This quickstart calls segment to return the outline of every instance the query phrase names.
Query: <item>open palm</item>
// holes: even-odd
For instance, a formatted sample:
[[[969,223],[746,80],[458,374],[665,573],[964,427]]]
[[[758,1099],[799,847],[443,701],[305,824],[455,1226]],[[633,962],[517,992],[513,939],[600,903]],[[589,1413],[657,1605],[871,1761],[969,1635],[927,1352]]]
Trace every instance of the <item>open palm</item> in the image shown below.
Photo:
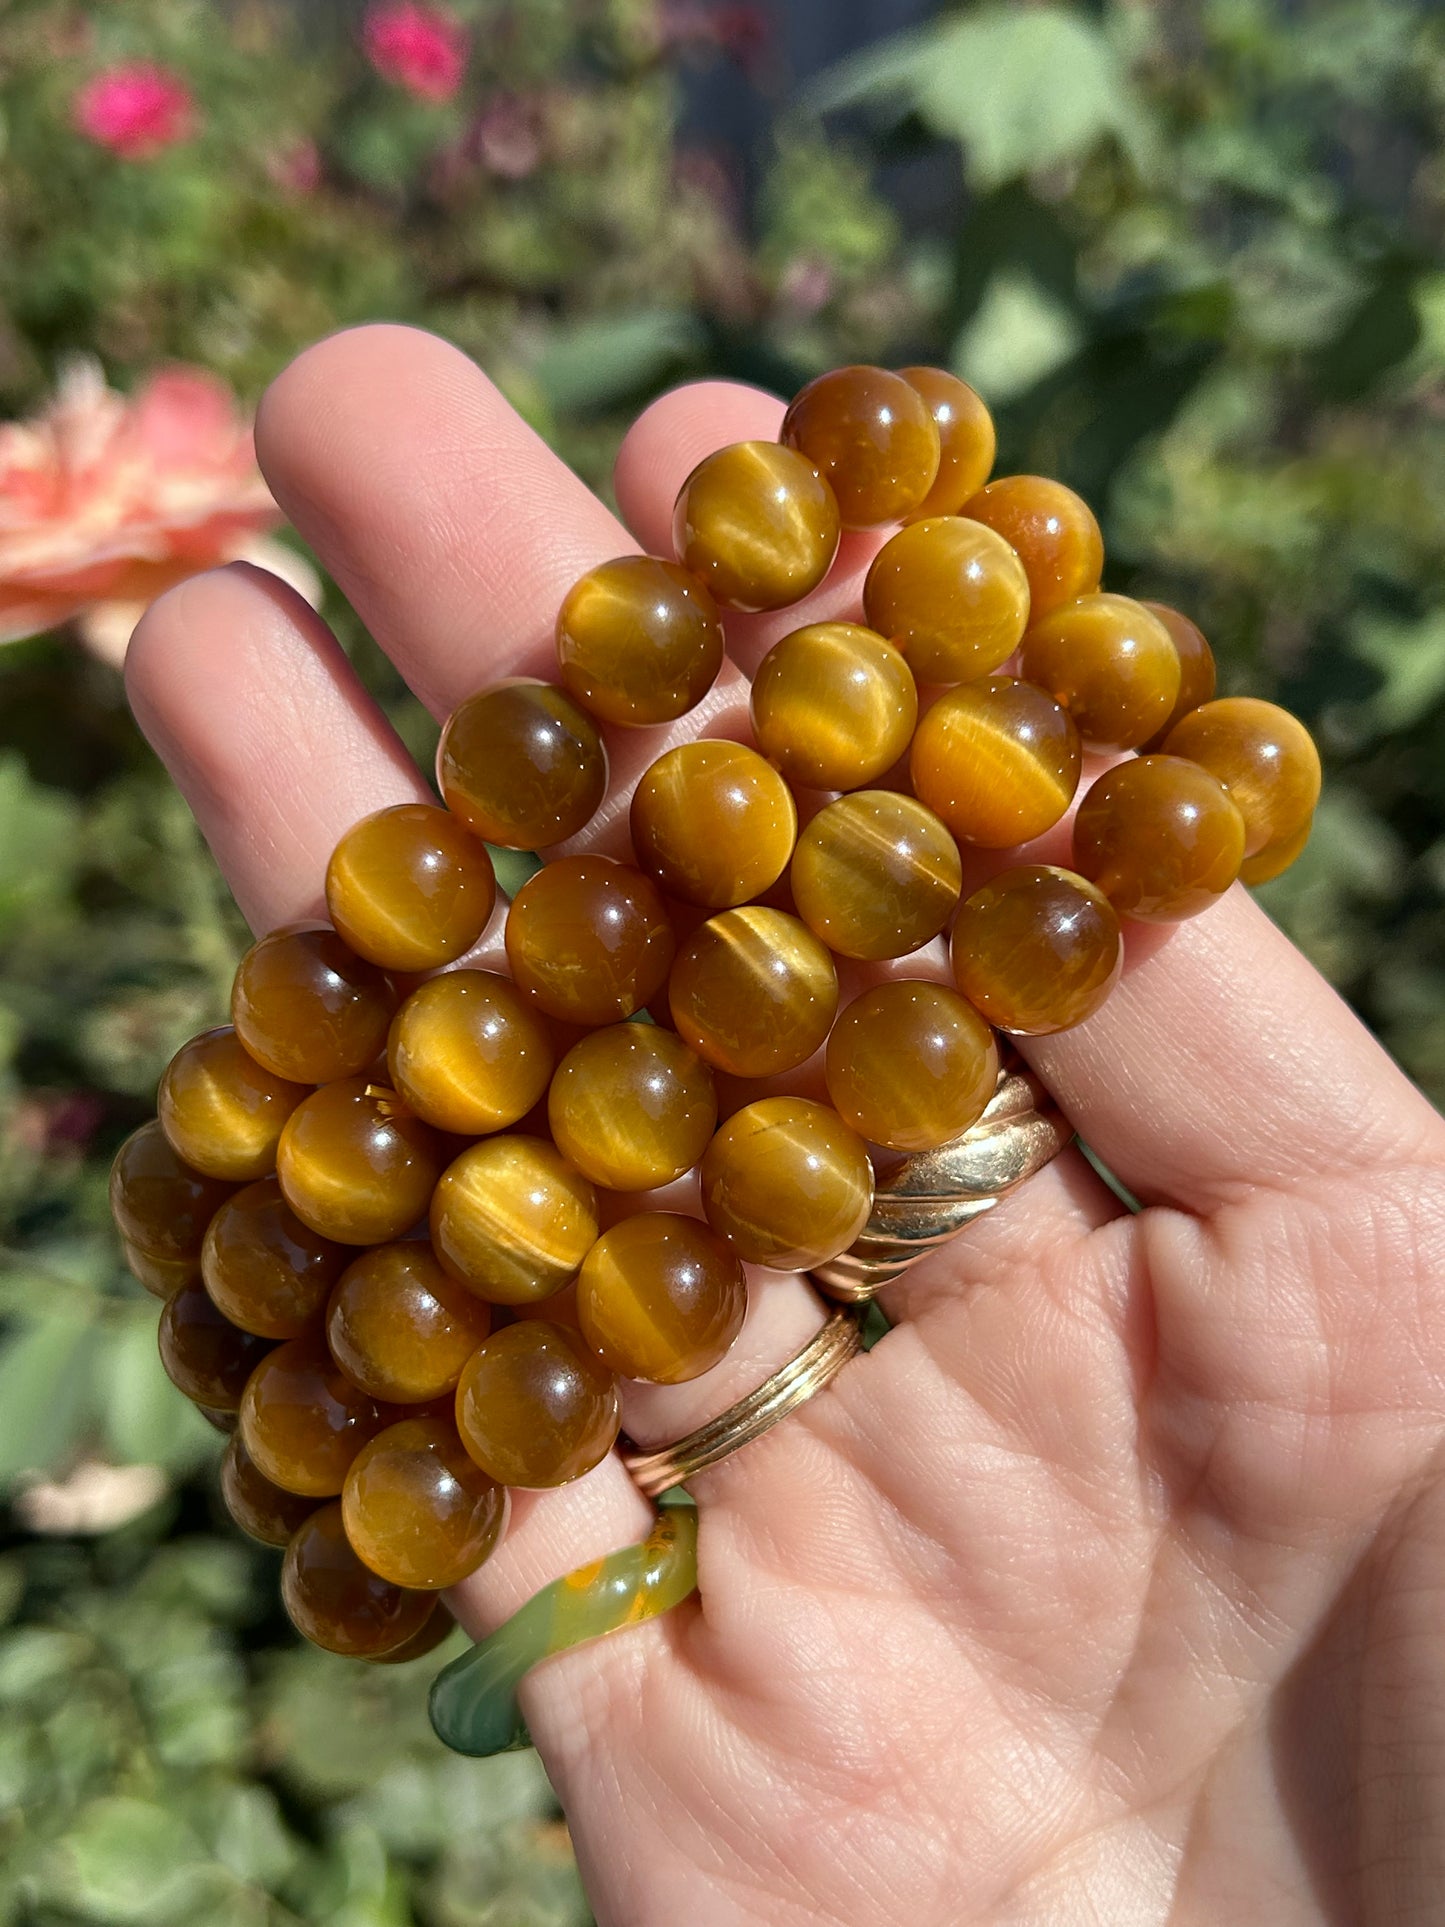
[[[1073,1150],[883,1296],[894,1329],[801,1412],[699,1480],[701,1595],[662,1620],[546,1662],[524,1687],[523,1709],[564,1804],[603,1927],[963,1927],[963,1923],[1435,1922],[1445,1909],[1445,1126],[1241,889],[1196,923],[1138,938],[1117,993],[1085,1027],[1027,1048],[1065,1113],[1148,1208],[1130,1216]],[[626,529],[537,441],[470,362],[438,340],[397,328],[368,328],[324,342],[290,367],[262,404],[257,445],[274,491],[420,698],[440,717],[480,685],[509,674],[549,675],[556,605],[586,568],[635,547],[667,554],[671,501],[690,466],[725,441],[776,434],[782,404],[756,391],[709,383],[664,397],[631,430],[616,475]],[[320,911],[327,853],[360,814],[428,794],[423,780],[320,621],[280,583],[239,565],[174,589],[146,617],[127,663],[131,696],[258,930]],[[454,1603],[479,1634],[560,1573],[642,1535],[649,1512],[614,1456],[572,1487],[522,1500],[506,1544]],[[804,618],[853,612],[871,541],[848,537],[830,581],[801,609],[731,625],[731,664],[703,708],[675,727],[612,737],[612,795],[580,846],[625,854],[626,793],[645,764],[680,736],[738,731],[748,672],[771,641]],[[744,1335],[723,1365],[685,1387],[630,1389],[625,1424],[640,1444],[668,1442],[724,1408],[798,1349],[825,1314],[805,1280],[759,1274]]]

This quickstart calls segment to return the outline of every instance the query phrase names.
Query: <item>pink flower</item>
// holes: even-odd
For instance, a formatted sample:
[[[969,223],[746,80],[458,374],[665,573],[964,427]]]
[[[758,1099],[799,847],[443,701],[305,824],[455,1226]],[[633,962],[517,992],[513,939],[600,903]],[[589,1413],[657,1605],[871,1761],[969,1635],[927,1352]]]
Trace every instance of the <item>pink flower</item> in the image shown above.
[[[465,28],[448,13],[417,0],[379,0],[368,9],[363,26],[364,53],[377,73],[419,98],[433,102],[445,102],[454,97],[461,85],[468,57],[468,38]]]
[[[188,89],[177,76],[154,64],[141,62],[116,66],[97,75],[78,90],[71,105],[74,124],[83,136],[127,159],[146,158],[189,136],[194,124],[194,104]]]

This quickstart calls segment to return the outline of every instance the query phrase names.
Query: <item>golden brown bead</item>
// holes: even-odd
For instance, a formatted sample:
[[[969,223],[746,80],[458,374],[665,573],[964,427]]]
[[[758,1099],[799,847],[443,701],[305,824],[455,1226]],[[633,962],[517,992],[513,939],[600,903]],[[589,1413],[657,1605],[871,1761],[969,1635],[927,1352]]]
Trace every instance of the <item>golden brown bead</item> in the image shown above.
[[[780,608],[802,599],[824,579],[836,553],[840,531],[839,506],[824,476],[805,456],[778,444],[750,441],[729,445],[700,461],[684,482],[674,510],[674,546],[680,563],[704,582],[718,602],[740,610],[757,611]]]
[[[345,1269],[335,1287],[326,1312],[326,1336],[333,1357],[348,1380],[376,1399],[400,1405],[420,1404],[452,1393],[469,1355],[491,1332],[491,1308],[443,1269],[426,1240],[390,1243],[365,1252]]]
[[[612,1190],[643,1191],[679,1178],[699,1160],[717,1122],[717,1102],[712,1071],[677,1035],[656,1025],[634,1021],[595,1031],[572,1047],[559,1064],[548,1095],[548,1120],[556,1147],[589,1179]]]
[[[347,1260],[347,1252],[303,1223],[286,1204],[276,1178],[267,1178],[244,1188],[221,1207],[210,1224],[203,1249],[202,1272],[207,1291],[220,1310],[240,1328],[277,1341],[298,1336],[319,1324],[333,1286]]]
[[[314,1645],[347,1657],[370,1659],[388,1656],[421,1636],[434,1610],[434,1596],[429,1592],[404,1590],[372,1572],[357,1556],[346,1537],[339,1501],[319,1508],[298,1528],[286,1550],[281,1585],[283,1604],[296,1629]]]
[[[316,1508],[318,1501],[282,1489],[264,1476],[251,1458],[239,1433],[231,1436],[220,1466],[220,1491],[229,1515],[242,1532],[261,1543],[283,1548],[302,1523]]]
[[[1191,712],[1174,727],[1165,744],[1165,753],[1198,762],[1222,783],[1245,821],[1245,856],[1254,857],[1268,846],[1285,844],[1310,823],[1321,789],[1321,761],[1309,732],[1293,715],[1273,703],[1246,697],[1232,697],[1209,702]]]
[[[1036,685],[1007,677],[987,677],[946,691],[922,716],[910,752],[910,775],[915,792],[961,842],[984,848],[1008,848],[1043,834],[1064,816],[1077,788],[1082,763],[1078,732],[1064,707]]]
[[[496,896],[495,874],[487,849],[452,813],[431,804],[411,803],[380,810],[354,825],[336,844],[326,872],[326,898],[332,924],[357,955],[388,970],[415,973],[433,970],[463,955],[479,939],[490,917]]]
[[[484,1563],[501,1539],[507,1516],[507,1494],[467,1454],[450,1417],[403,1418],[370,1440],[355,1457],[347,1473],[341,1501],[346,1536],[363,1563],[380,1576],[401,1587],[433,1590],[459,1583]]]
[[[1082,1022],[1103,1004],[1118,978],[1123,959],[1123,944],[1117,914],[1102,893],[1084,878],[1057,867],[1031,864],[1003,872],[965,899],[955,923],[951,946],[953,973],[961,991],[994,1025],[1013,1034],[1038,1035],[1061,1031]]]
[[[1291,866],[1303,851],[1309,839],[1313,824],[1312,816],[1294,835],[1266,846],[1253,856],[1245,859],[1240,868],[1240,880],[1251,887],[1273,880]]]
[[[914,519],[955,514],[987,481],[995,460],[996,436],[991,414],[977,393],[966,383],[944,369],[914,365],[898,372],[920,394],[928,407],[940,436],[940,460],[936,479],[923,500],[910,512]]]
[[[483,1299],[500,1304],[524,1303],[546,1298],[566,1284],[577,1270],[598,1233],[597,1202],[592,1186],[549,1142],[528,1135],[495,1136],[469,1147],[454,1160],[437,1184],[431,1207],[431,1234],[434,1251],[445,1267]]]
[[[610,1450],[621,1426],[617,1380],[588,1350],[580,1335],[541,1319],[525,1319],[494,1333],[475,1353],[465,1369],[456,1397],[457,1426],[468,1455],[498,1484],[526,1488],[552,1487],[570,1482],[595,1466]]]
[[[189,1400],[216,1412],[237,1411],[251,1373],[271,1350],[270,1342],[236,1328],[214,1305],[198,1280],[179,1288],[161,1310],[158,1332],[160,1356],[168,1377]]]
[[[136,1130],[122,1145],[114,1161],[110,1179],[110,1209],[123,1240],[150,1258],[175,1262],[198,1259],[209,1220],[235,1187],[196,1171],[181,1160],[167,1140],[158,1121],[152,1121]]]
[[[395,1015],[387,1043],[390,1080],[408,1107],[427,1124],[456,1135],[477,1136],[507,1127],[526,1115],[545,1093],[555,1062],[555,1048],[545,1021],[509,980],[487,970],[456,970],[431,979],[414,989]]]
[[[894,521],[916,509],[936,480],[940,457],[940,432],[924,396],[900,375],[878,367],[855,365],[832,370],[807,383],[789,406],[780,429],[780,442],[799,451],[822,472],[832,488],[844,528],[867,528]]]
[[[625,1019],[644,1007],[661,989],[673,959],[675,940],[662,895],[650,878],[630,866],[600,856],[563,858],[549,863],[528,880],[511,903],[504,940],[513,979],[548,1016],[594,1027]]]
[[[1059,482],[1038,476],[1018,475],[993,480],[965,503],[961,513],[994,529],[1018,553],[1029,581],[1031,620],[1036,622],[1065,602],[1097,590],[1104,564],[1102,537],[1094,515],[1082,498]]]
[[[943,930],[959,899],[962,866],[953,837],[930,809],[912,797],[894,791],[863,790],[836,799],[815,816],[800,835],[789,875],[796,909],[809,929],[835,952],[855,959],[878,960],[908,955]]]
[[[1099,750],[1133,747],[1152,736],[1172,711],[1180,688],[1181,670],[1173,642],[1161,621],[1132,599],[1110,594],[1093,594],[1058,609],[1028,630],[1019,653],[1020,675],[1048,691],[1068,710],[1084,744]]]
[[[715,680],[725,651],[722,622],[715,600],[703,583],[675,563],[635,554],[594,567],[571,588],[558,614],[556,637],[561,676],[570,693],[592,714],[620,726],[657,724],[681,717],[703,699]]]
[[[868,989],[841,1012],[827,1043],[826,1073],[829,1096],[844,1121],[865,1138],[889,1148],[911,1152],[928,1150],[956,1138],[975,1124],[994,1092],[1000,1064],[994,1031],[960,994],[934,982],[894,979]]]
[[[752,684],[751,713],[754,733],[761,751],[792,783],[820,789],[851,790],[877,781],[905,752],[917,718],[917,693],[912,674],[900,654],[883,637],[854,623],[831,622],[808,625],[781,639],[764,657]]]
[[[706,740],[678,746],[657,759],[644,774],[633,797],[630,820],[632,842],[639,866],[675,897],[713,909],[729,908],[760,896],[782,875],[791,856],[797,829],[797,809],[785,779],[754,750],[736,742]]]
[[[1149,755],[1122,762],[1097,779],[1083,799],[1073,825],[1075,868],[1097,885],[1120,915],[1156,922],[1181,920],[1207,909],[1238,876],[1244,855],[1244,820],[1218,780],[1196,764],[1170,755]]]
[[[276,1149],[285,1120],[307,1094],[308,1087],[276,1076],[251,1057],[229,1025],[204,1032],[181,1047],[162,1076],[157,1103],[160,1125],[176,1153],[196,1170],[216,1178],[243,1183],[262,1177],[274,1169]]]
[[[669,983],[669,1007],[679,1034],[708,1064],[737,1076],[760,1077],[789,1070],[804,1062],[823,1043],[836,1011],[838,990],[835,968],[826,948],[799,919],[774,909],[753,905],[726,911],[704,923],[679,953]]]
[[[231,1018],[246,1050],[275,1076],[314,1086],[357,1075],[371,1065],[383,1048],[397,998],[389,979],[373,965],[357,957],[333,929],[298,925],[285,927],[259,940],[242,958],[233,985]]]
[[[1181,675],[1180,689],[1172,711],[1160,730],[1144,747],[1149,750],[1160,749],[1173,726],[1185,715],[1214,697],[1216,685],[1216,666],[1211,648],[1203,634],[1192,620],[1168,605],[1146,599],[1142,605],[1158,618],[1168,632],[1180,661]]]
[[[941,516],[913,522],[883,544],[865,578],[864,603],[868,623],[901,650],[918,682],[955,683],[992,672],[1015,651],[1029,621],[1029,583],[1018,555],[1001,536],[981,523],[961,516]]]
[[[122,1239],[123,1255],[128,1269],[152,1296],[164,1301],[176,1291],[200,1277],[199,1258],[170,1259],[152,1256],[127,1240]]]
[[[620,1222],[600,1237],[582,1267],[577,1287],[579,1324],[586,1341],[609,1369],[626,1378],[669,1384],[691,1380],[721,1361],[738,1335],[746,1312],[747,1288],[742,1263],[732,1248],[699,1219],[658,1212],[637,1214]]]
[[[869,1216],[873,1197],[873,1172],[863,1141],[832,1108],[800,1098],[782,1097],[759,1100],[740,1109],[718,1129],[701,1168],[703,1206],[710,1224],[746,1261],[785,1271],[801,1271],[827,1262],[851,1246]]]
[[[432,1130],[412,1115],[394,1093],[356,1077],[318,1090],[294,1112],[281,1137],[277,1173],[281,1189],[293,1212],[313,1230],[344,1245],[373,1244],[398,1238],[425,1216],[442,1164],[442,1150]]]
[[[502,847],[531,850],[566,840],[586,826],[604,798],[609,768],[605,749],[593,719],[559,686],[515,678],[487,688],[460,704],[443,729],[438,755],[438,783],[448,807],[478,836]]]
[[[252,1373],[241,1401],[241,1437],[261,1474],[286,1491],[321,1498],[339,1493],[352,1460],[364,1444],[398,1415],[351,1384],[337,1368],[320,1335],[291,1340],[270,1351]]]

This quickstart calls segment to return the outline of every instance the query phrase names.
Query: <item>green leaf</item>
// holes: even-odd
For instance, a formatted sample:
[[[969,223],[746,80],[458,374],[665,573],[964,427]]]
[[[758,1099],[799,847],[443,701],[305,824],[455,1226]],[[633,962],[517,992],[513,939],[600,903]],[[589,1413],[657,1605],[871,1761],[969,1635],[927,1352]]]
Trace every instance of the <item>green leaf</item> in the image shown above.
[[[127,1796],[98,1799],[82,1812],[57,1853],[56,1898],[68,1901],[85,1919],[120,1927],[155,1927],[155,1923],[202,1919],[198,1904],[215,1877],[204,1865],[200,1840],[173,1811]]]
[[[0,932],[43,903],[59,900],[68,888],[76,864],[78,809],[71,797],[31,781],[22,756],[13,752],[0,755]]]
[[[1027,392],[1069,360],[1080,346],[1080,332],[1072,314],[1024,272],[1002,271],[993,278],[974,317],[955,340],[950,359],[955,370],[994,404],[1004,403]]]
[[[174,1471],[188,1470],[213,1458],[216,1436],[187,1400],[177,1395],[160,1362],[151,1307],[142,1305],[107,1334],[97,1360],[97,1390],[105,1441],[114,1457],[125,1463],[157,1464]]]
[[[554,329],[539,356],[534,374],[553,408],[566,412],[613,403],[661,381],[674,366],[700,350],[701,332],[696,319],[681,309],[659,308],[583,319]]]
[[[95,1333],[90,1323],[63,1313],[18,1330],[0,1352],[0,1487],[22,1474],[53,1469],[76,1441],[93,1408],[92,1366],[95,1352]]]
[[[1403,622],[1379,616],[1362,616],[1354,626],[1353,652],[1379,672],[1382,679],[1380,688],[1352,714],[1352,721],[1362,722],[1371,734],[1384,734],[1412,727],[1445,700],[1445,611],[1437,611],[1418,622]]]

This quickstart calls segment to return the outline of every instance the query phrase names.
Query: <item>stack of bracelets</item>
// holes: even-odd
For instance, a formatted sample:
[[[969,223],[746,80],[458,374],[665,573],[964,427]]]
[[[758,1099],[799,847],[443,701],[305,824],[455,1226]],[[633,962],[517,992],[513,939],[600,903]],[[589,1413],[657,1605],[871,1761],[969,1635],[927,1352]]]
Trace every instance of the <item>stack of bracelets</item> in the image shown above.
[[[991,481],[994,425],[974,391],[945,371],[849,367],[812,381],[788,408],[779,442],[726,446],[693,469],[676,502],[674,561],[631,554],[588,571],[557,617],[558,682],[507,679],[468,698],[445,724],[437,765],[443,802],[381,809],[340,838],[325,876],[330,924],[288,925],[255,942],[235,973],[231,1023],[186,1043],[161,1079],[158,1113],[117,1155],[111,1201],[132,1271],[161,1300],[159,1350],[172,1381],[228,1433],[221,1490],[239,1527],[285,1551],[282,1597],[299,1631],[329,1651],[388,1662],[425,1654],[452,1626],[437,1596],[478,1569],[503,1538],[510,1487],[549,1488],[582,1476],[618,1442],[620,1381],[686,1382],[719,1363],[741,1329],[748,1300],[744,1264],[809,1274],[844,1307],[793,1365],[683,1445],[626,1462],[653,1495],[756,1436],[856,1352],[862,1302],[1058,1149],[1068,1135],[1030,1078],[1000,1063],[998,1032],[1034,1036],[1080,1024],[1107,999],[1122,967],[1121,917],[1170,923],[1286,868],[1307,839],[1321,776],[1311,737],[1286,711],[1249,697],[1214,699],[1215,665],[1202,633],[1176,610],[1100,590],[1103,542],[1087,504],[1060,483],[1024,474]],[[631,862],[567,854],[543,863],[505,908],[506,975],[465,962],[493,921],[497,887],[488,848],[546,851],[585,830],[608,789],[602,726],[655,726],[685,716],[710,691],[725,655],[721,610],[773,611],[805,598],[827,577],[843,530],[887,526],[855,621],[810,622],[775,643],[751,682],[752,743],[706,739],[667,749],[643,774],[630,806]],[[437,1681],[432,1715],[451,1744],[485,1752],[516,1738],[515,1681],[541,1655],[674,1604],[695,1586],[693,1515],[672,1507],[646,1542],[550,1588]],[[1071,867],[1016,861],[964,897],[960,847],[1008,852],[1062,824],[1088,752],[1107,754],[1074,816]],[[647,1194],[697,1170],[702,1216],[648,1208]],[[952,976],[900,964],[947,932]],[[838,958],[857,990],[839,1011]]]

